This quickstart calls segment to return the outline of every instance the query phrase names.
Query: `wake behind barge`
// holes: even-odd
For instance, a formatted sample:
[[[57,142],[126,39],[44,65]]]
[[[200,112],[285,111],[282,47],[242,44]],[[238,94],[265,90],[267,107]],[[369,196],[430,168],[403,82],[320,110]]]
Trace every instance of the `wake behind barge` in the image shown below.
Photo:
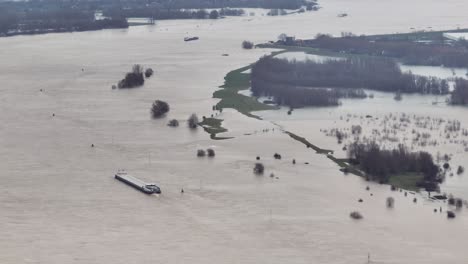
[[[160,194],[161,190],[157,185],[153,184],[146,183],[130,175],[129,175],[124,171],[119,171],[115,174],[114,178],[130,186],[147,194]]]

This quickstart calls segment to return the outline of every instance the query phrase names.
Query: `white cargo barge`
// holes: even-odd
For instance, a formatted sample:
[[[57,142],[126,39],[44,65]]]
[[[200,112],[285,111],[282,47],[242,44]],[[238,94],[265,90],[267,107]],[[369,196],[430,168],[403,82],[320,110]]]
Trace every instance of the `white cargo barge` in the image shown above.
[[[157,185],[153,184],[146,183],[141,180],[129,175],[124,171],[118,171],[115,175],[115,179],[116,179],[130,186],[147,194],[152,194],[157,193],[155,194],[160,194],[161,192],[160,188]]]

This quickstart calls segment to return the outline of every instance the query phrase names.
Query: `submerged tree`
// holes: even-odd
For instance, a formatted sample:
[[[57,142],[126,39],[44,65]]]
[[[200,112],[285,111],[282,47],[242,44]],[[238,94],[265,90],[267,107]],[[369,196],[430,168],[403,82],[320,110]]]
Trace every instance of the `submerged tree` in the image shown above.
[[[119,80],[118,87],[121,88],[132,88],[140,86],[142,86],[144,83],[143,68],[140,64],[135,64],[132,69],[132,72],[127,73],[124,79],[120,81]]]
[[[158,118],[169,112],[170,108],[168,103],[164,101],[158,100],[156,100],[153,104],[151,110],[151,111],[153,118]]]
[[[194,112],[189,118],[187,121],[188,127],[192,129],[196,129],[198,125],[199,121],[199,120],[196,114]]]
[[[264,165],[261,163],[255,163],[254,169],[253,170],[255,174],[263,174],[264,172]]]
[[[254,47],[254,43],[249,41],[243,41],[242,44],[242,48],[245,49],[252,49]]]
[[[145,70],[145,77],[148,78],[152,76],[154,72],[153,69],[149,68]]]

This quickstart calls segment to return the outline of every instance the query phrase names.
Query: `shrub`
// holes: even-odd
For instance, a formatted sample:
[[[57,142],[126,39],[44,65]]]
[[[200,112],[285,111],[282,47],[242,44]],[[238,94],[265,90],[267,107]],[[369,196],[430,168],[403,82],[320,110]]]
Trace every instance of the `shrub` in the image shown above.
[[[451,195],[448,199],[448,204],[453,206],[454,204],[455,206],[455,198],[452,196]]]
[[[457,170],[457,173],[458,175],[463,174],[464,170],[464,167],[463,166],[459,166]]]
[[[215,155],[215,151],[212,149],[211,148],[207,149],[208,158],[209,157],[214,157]]]
[[[447,211],[447,218],[455,218],[456,217],[455,213],[451,211]]]
[[[147,68],[149,69],[146,69],[145,73],[145,77],[148,78],[152,76],[154,72],[151,68]]]
[[[194,129],[196,129],[198,125],[199,121],[199,120],[196,114],[192,114],[189,118],[187,122],[189,128]]]
[[[392,197],[387,197],[386,202],[387,209],[388,208],[393,208],[394,206],[394,198]]]
[[[450,168],[450,167],[449,163],[444,163],[443,166],[444,169],[446,170]]]
[[[361,215],[362,214],[356,211],[355,211],[350,213],[350,217],[353,219],[357,219],[358,220],[363,218],[363,216]]]
[[[173,119],[168,122],[168,126],[173,127],[178,127],[179,125],[179,124],[178,120],[174,119]]]
[[[455,200],[455,205],[457,209],[458,209],[462,208],[463,204],[463,200],[459,198]]]
[[[202,149],[198,149],[200,150],[197,150],[197,157],[205,157],[206,155],[206,154],[205,150]]]
[[[274,155],[275,160],[276,159],[281,159],[282,158],[280,154],[276,153]]]
[[[264,172],[264,165],[261,163],[256,163],[253,170],[255,174],[263,174]]]
[[[252,49],[254,47],[254,43],[249,41],[243,41],[242,44],[242,48],[245,49]]]
[[[141,65],[137,64],[133,66],[132,71],[132,72],[127,73],[124,79],[120,81],[119,80],[118,87],[121,88],[132,88],[144,85],[143,69]]]
[[[167,102],[159,100],[156,100],[153,104],[151,110],[151,111],[153,118],[158,118],[169,112],[170,108]]]

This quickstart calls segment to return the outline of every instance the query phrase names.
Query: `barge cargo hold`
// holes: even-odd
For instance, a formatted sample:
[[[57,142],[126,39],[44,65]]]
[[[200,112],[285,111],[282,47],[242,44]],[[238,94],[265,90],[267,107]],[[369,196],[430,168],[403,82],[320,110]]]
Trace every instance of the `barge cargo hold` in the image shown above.
[[[161,192],[160,188],[157,185],[153,184],[149,184],[142,181],[130,175],[123,171],[120,171],[115,174],[115,179],[116,179],[130,186],[147,194],[160,194]]]

